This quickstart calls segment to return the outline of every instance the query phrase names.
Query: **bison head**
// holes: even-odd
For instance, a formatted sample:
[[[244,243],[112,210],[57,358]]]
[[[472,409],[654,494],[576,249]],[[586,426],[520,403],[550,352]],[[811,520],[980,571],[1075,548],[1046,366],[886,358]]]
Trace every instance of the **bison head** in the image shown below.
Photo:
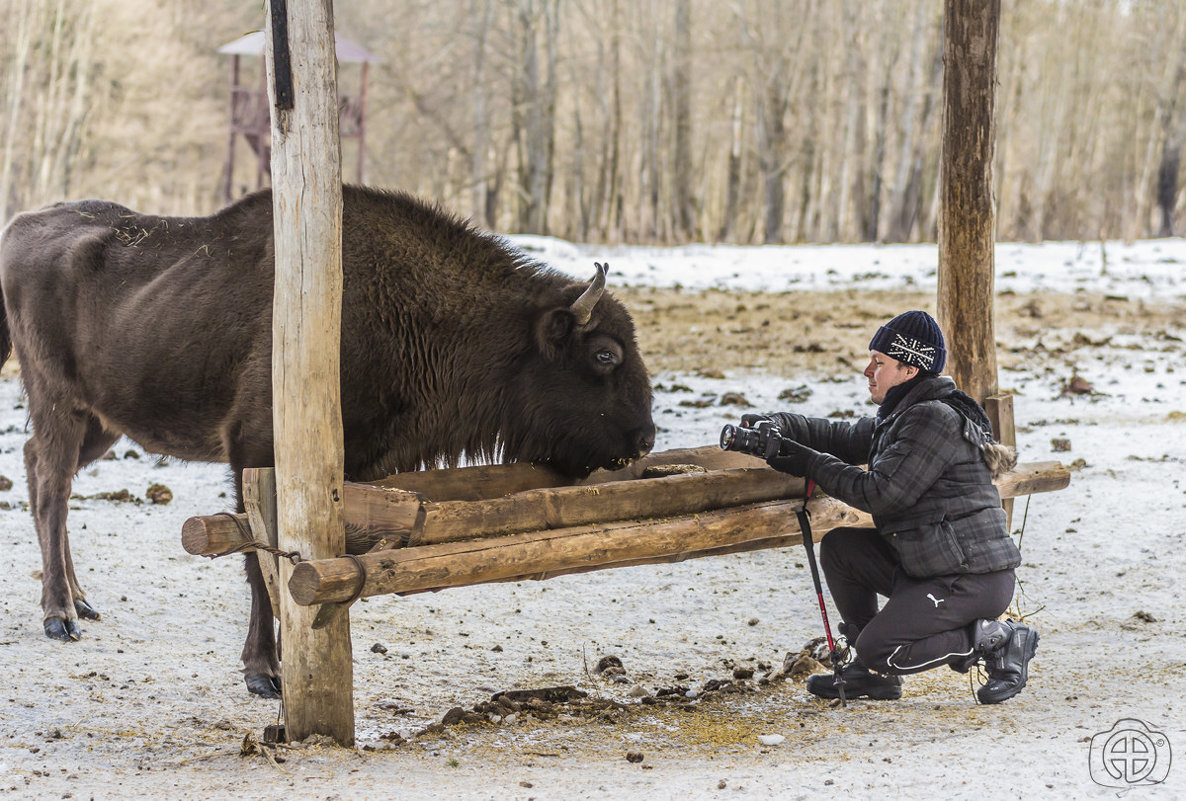
[[[557,302],[540,308],[533,319],[534,348],[517,375],[510,393],[510,412],[517,420],[503,423],[504,455],[514,460],[546,463],[566,476],[583,477],[598,468],[616,469],[652,450],[656,431],[651,414],[652,394],[649,379],[637,345],[633,321],[624,306],[605,291],[606,265],[596,264],[597,274],[587,288],[575,284],[559,294]]]

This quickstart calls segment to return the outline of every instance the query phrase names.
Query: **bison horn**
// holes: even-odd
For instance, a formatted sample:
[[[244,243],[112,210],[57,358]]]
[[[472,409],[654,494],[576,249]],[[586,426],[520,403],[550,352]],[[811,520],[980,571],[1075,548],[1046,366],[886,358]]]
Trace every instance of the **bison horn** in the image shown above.
[[[571,306],[570,310],[579,326],[587,325],[591,318],[593,309],[604,293],[608,264],[595,263],[597,273],[586,290]]]

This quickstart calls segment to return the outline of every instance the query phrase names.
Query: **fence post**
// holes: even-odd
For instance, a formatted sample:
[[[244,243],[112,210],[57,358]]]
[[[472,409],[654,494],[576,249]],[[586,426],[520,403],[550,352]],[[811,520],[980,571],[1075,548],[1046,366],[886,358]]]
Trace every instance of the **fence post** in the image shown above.
[[[278,537],[279,547],[310,559],[327,558],[344,552],[344,529],[342,520],[343,448],[339,376],[342,275],[341,259],[342,195],[332,0],[269,0],[266,35],[268,86],[272,112],[271,143],[276,276],[273,309],[273,349],[272,358]],[[338,615],[328,627],[311,628],[317,609],[296,605],[286,588],[293,566],[281,559],[279,595],[285,723],[288,739],[300,740],[312,734],[325,734],[347,747],[354,743],[353,678],[348,615]]]

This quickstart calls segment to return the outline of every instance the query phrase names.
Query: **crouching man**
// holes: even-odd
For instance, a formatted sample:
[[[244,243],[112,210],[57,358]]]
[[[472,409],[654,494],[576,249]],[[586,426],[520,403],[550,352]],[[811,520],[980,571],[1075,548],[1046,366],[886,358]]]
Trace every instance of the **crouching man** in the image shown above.
[[[1017,695],[1026,684],[1028,664],[1036,651],[1039,635],[1025,624],[998,620],[1012,600],[1020,554],[1010,535],[994,479],[1017,462],[1012,450],[993,441],[985,411],[948,377],[940,376],[947,350],[937,322],[924,311],[907,311],[880,328],[870,343],[870,362],[864,371],[872,400],[880,406],[875,417],[845,423],[789,413],[743,416],[742,425],[747,428],[766,418],[774,422],[783,439],[778,453],[766,459],[774,469],[815,481],[826,493],[872,515],[876,528],[841,528],[830,531],[821,543],[821,563],[829,589],[842,620],[838,629],[855,648],[856,658],[842,669],[846,698],[898,699],[901,695],[901,676],[947,665],[962,673],[982,662],[989,678],[977,693],[980,703],[995,704]],[[832,674],[811,676],[806,688],[817,697],[836,698],[839,694]],[[878,595],[888,598],[879,611]]]

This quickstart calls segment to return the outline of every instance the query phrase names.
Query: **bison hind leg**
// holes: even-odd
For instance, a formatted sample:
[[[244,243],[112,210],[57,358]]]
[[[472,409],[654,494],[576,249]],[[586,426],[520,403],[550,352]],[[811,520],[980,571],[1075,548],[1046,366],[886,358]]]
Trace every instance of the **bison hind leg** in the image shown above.
[[[252,599],[247,638],[241,656],[244,666],[245,682],[250,693],[267,698],[281,698],[280,669],[272,606],[265,581],[256,554],[248,553],[245,557],[245,566],[248,583],[252,591]]]

